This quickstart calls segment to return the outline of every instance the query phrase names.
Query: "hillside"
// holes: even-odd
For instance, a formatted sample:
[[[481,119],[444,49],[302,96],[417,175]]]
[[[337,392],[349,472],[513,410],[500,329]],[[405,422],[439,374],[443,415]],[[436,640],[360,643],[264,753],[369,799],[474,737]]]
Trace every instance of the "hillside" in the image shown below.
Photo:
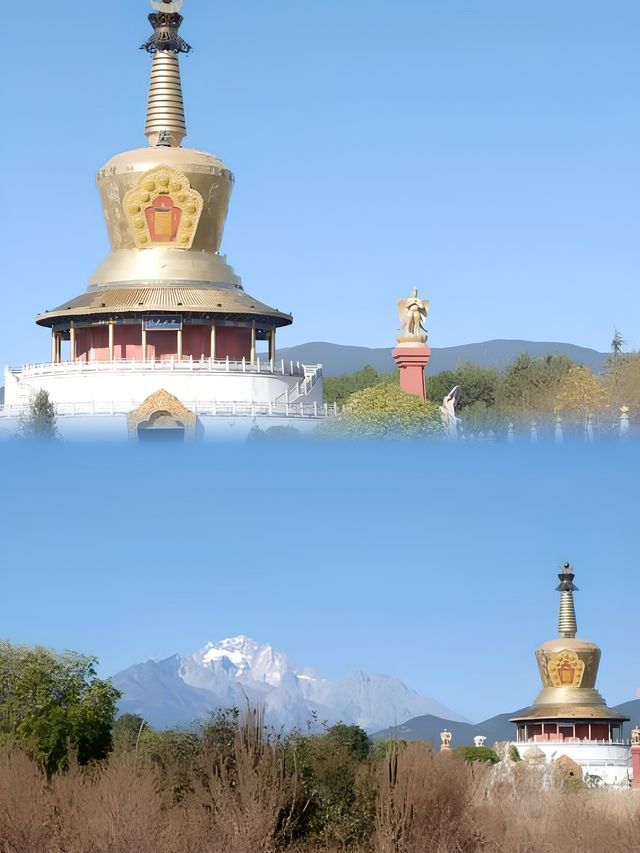
[[[561,342],[536,342],[521,340],[493,340],[484,342],[441,348],[433,347],[428,369],[429,375],[455,369],[466,362],[471,362],[480,366],[503,369],[521,352],[526,351],[533,357],[560,352],[569,356],[574,362],[584,364],[596,371],[602,370],[608,356],[595,350]],[[396,368],[389,348],[367,348],[321,342],[311,342],[292,347],[278,349],[278,358],[296,361],[306,364],[323,364],[323,374],[330,377],[354,372],[368,365],[383,373],[390,373]]]

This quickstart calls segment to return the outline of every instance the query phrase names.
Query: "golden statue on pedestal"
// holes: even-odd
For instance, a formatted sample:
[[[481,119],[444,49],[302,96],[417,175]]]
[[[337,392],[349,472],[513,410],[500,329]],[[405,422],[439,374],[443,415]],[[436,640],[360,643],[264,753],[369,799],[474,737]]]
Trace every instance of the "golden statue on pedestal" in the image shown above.
[[[440,733],[441,742],[440,751],[450,751],[451,749],[452,733],[446,729]]]
[[[429,310],[429,302],[418,297],[418,289],[413,287],[410,297],[398,300],[398,314],[400,322],[401,334],[397,339],[398,343],[425,343],[427,339],[426,330],[423,325]]]

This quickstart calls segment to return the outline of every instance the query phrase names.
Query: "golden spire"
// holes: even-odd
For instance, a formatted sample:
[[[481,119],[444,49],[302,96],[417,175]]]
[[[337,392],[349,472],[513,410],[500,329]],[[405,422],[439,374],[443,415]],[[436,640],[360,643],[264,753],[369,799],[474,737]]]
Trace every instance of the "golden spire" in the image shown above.
[[[572,583],[575,576],[569,563],[567,561],[558,575],[560,583],[556,589],[561,592],[561,597],[560,610],[558,624],[558,630],[561,637],[568,638],[575,638],[577,631],[577,624],[573,596],[573,591],[577,591],[577,587]]]
[[[141,47],[153,56],[145,128],[144,132],[151,146],[179,147],[187,133],[181,84],[178,54],[190,52],[191,48],[177,33],[183,19],[179,12],[183,0],[151,0],[152,7],[157,11],[149,15],[149,20],[154,29],[154,33]]]

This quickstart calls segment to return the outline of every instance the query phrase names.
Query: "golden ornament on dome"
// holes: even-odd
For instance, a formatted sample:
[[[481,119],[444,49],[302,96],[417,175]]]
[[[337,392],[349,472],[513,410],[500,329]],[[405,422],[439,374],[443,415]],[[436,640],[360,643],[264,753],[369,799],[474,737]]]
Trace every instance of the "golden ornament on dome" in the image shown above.
[[[123,200],[124,211],[137,249],[147,249],[159,246],[167,248],[189,249],[192,245],[203,208],[203,197],[192,188],[188,179],[182,172],[167,166],[161,165],[142,175],[137,185],[126,193]]]

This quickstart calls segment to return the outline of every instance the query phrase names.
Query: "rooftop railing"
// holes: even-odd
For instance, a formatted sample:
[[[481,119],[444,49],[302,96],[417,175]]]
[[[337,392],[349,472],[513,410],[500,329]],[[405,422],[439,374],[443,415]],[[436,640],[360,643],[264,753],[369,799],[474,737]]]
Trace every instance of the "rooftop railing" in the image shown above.
[[[521,744],[574,744],[587,746],[597,744],[620,745],[630,745],[630,740],[600,739],[594,739],[548,734],[550,735],[535,735],[526,739],[518,739],[517,742]]]
[[[179,359],[172,357],[168,359],[119,359],[111,361],[87,360],[27,364],[20,367],[9,367],[8,372],[14,375],[28,377],[37,376],[113,372],[138,372],[142,371],[159,372],[183,372],[200,371],[212,373],[234,373],[265,374],[302,377],[321,376],[321,365],[302,365],[299,361],[264,359],[258,356],[252,361],[244,358],[239,360],[204,358],[199,359],[191,357]]]

